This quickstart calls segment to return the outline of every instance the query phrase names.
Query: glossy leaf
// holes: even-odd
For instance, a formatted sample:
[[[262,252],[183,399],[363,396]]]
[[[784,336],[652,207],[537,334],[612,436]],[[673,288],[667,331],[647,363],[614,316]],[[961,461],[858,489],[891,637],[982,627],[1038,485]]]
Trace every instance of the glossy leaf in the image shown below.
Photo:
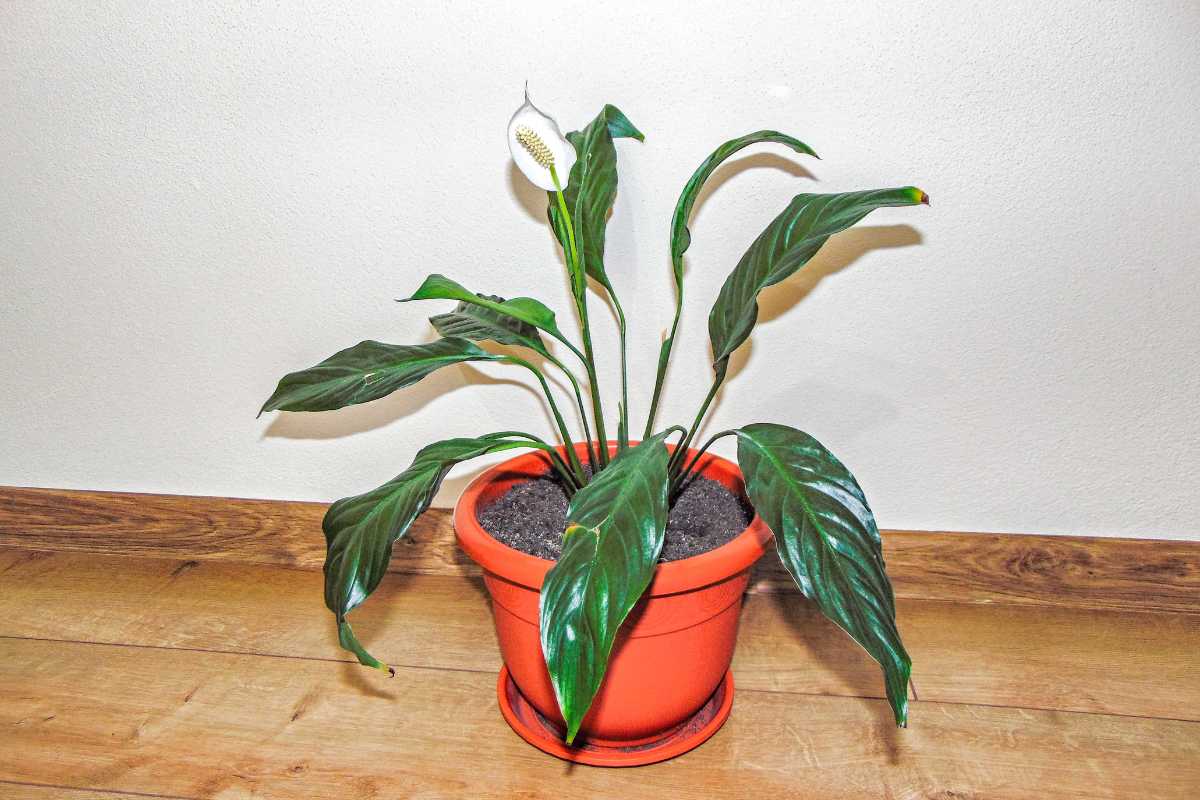
[[[561,711],[567,723],[567,743],[572,742],[600,686],[618,629],[650,583],[662,548],[668,509],[667,451],[663,432],[618,455],[606,468],[575,494],[569,506],[562,555],[544,579],[540,603],[540,624],[542,648]]]
[[[617,190],[617,160],[614,138],[631,138],[643,141],[644,137],[616,106],[606,105],[593,121],[582,130],[568,133],[567,138],[576,149],[577,159],[570,172],[569,183],[562,194],[574,223],[576,243],[584,272],[612,292],[612,288],[603,263],[607,219],[614,203]],[[548,210],[551,225],[564,249],[568,247],[566,229],[555,193],[550,191]]]
[[[683,289],[683,255],[690,246],[691,238],[688,222],[695,203],[705,183],[716,169],[731,156],[750,145],[769,142],[784,144],[799,153],[817,157],[814,151],[798,139],[776,131],[761,130],[726,142],[716,149],[695,171],[686,184],[678,200],[672,217],[670,246],[673,275],[676,287],[674,319],[670,331],[661,343],[651,406],[651,417],[647,421],[647,430],[653,423],[653,410],[657,409],[682,309]]]
[[[533,325],[489,308],[461,301],[453,311],[430,318],[431,325],[444,337],[463,338],[478,342],[490,341],[500,344],[526,347],[546,357],[550,356],[538,331]],[[501,305],[505,302],[503,298],[496,296],[478,295],[483,299]]]
[[[466,339],[449,338],[423,345],[395,345],[368,340],[337,353],[313,367],[286,375],[258,413],[274,410],[299,411],[320,411],[336,409],[381,398],[396,390],[416,383],[436,370],[449,365],[473,361],[498,360],[502,357],[487,352]]]
[[[685,186],[678,200],[672,217],[670,246],[672,263],[677,290],[682,288],[683,272],[682,256],[690,246],[691,240],[690,230],[687,226],[694,205],[704,185],[713,172],[727,159],[746,147],[755,144],[769,142],[786,145],[796,152],[816,157],[816,153],[808,146],[794,137],[776,131],[762,130],[726,142],[716,149],[695,171]]]
[[[327,549],[325,568],[325,603],[336,616],[341,646],[354,653],[362,664],[384,670],[389,669],[366,651],[356,638],[346,616],[375,590],[387,569],[394,542],[406,534],[414,521],[429,505],[449,469],[459,462],[489,453],[530,446],[530,442],[505,438],[502,434],[477,438],[460,438],[441,441],[420,450],[408,469],[387,483],[367,493],[337,501],[329,509],[323,520]]]
[[[878,528],[860,486],[848,469],[819,442],[805,433],[783,425],[759,423],[738,430],[738,460],[753,507],[775,534],[778,555],[804,595],[815,602],[824,614],[854,638],[883,668],[887,696],[899,726],[907,724],[907,690],[912,665],[896,627],[893,589],[885,572]]]
[[[773,220],[748,249],[722,287],[709,317],[709,329],[714,361],[719,365],[749,337],[758,315],[757,295],[765,288],[783,280],[808,263],[830,236],[851,227],[875,209],[890,206],[905,206],[929,202],[924,192],[914,187],[899,188],[834,194],[801,194],[796,196],[782,213]]]
[[[405,302],[418,300],[439,299],[455,300],[480,307],[527,324],[545,332],[560,341],[567,341],[557,326],[554,312],[538,300],[526,297],[520,297],[507,300],[500,300],[491,296],[474,293],[456,282],[440,274],[434,274],[427,277],[413,295],[400,301]]]

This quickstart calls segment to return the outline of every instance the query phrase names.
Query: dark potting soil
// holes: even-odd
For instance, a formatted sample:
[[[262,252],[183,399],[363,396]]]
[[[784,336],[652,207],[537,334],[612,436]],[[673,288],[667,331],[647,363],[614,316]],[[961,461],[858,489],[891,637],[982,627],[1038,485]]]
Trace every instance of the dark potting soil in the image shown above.
[[[556,476],[548,475],[515,485],[495,501],[479,510],[478,520],[482,527],[497,540],[524,553],[555,561],[560,555],[569,499]],[[704,477],[697,477],[686,486],[670,509],[664,543],[660,561],[680,560],[712,550],[730,541],[746,528],[753,517],[753,511],[743,499],[718,482]]]

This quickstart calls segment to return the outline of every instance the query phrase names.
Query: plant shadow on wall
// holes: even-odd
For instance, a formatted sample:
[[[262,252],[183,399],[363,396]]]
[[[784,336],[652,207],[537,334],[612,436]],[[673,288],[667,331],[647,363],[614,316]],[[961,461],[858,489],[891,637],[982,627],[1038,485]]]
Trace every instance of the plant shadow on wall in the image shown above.
[[[886,226],[863,226],[850,229],[832,238],[798,275],[763,292],[760,297],[758,324],[773,322],[802,303],[818,286],[822,280],[850,267],[872,251],[920,245],[923,241],[921,234],[913,227],[901,224]],[[857,388],[853,394],[842,397],[838,405],[849,424],[854,422],[861,430],[878,425],[895,415],[897,409],[880,395]],[[754,353],[754,342],[751,338],[729,358],[729,379],[737,378],[750,364]],[[715,416],[726,393],[723,387],[716,397],[711,410]]]
[[[566,135],[527,99],[507,128],[510,152],[521,173],[546,194],[536,205],[519,190],[517,198],[547,221],[562,253],[578,335],[564,333],[569,319],[534,297],[506,298],[468,288],[451,277],[432,273],[405,301],[454,301],[456,305],[429,319],[442,338],[408,346],[367,340],[283,378],[260,411],[328,411],[379,400],[452,366],[483,362],[515,368],[539,387],[559,439],[557,443],[517,429],[438,441],[420,450],[407,470],[369,492],[333,503],[325,517],[325,602],[335,616],[340,644],[365,665],[392,672],[361,645],[347,616],[381,585],[395,543],[407,534],[457,463],[518,448],[536,451],[520,460],[556,480],[569,504],[556,536],[558,560],[526,559],[482,531],[474,504],[482,490],[472,486],[454,518],[461,545],[490,574],[502,575],[514,563],[529,574],[508,584],[532,595],[533,632],[514,628],[526,644],[519,655],[501,643],[515,682],[543,714],[562,721],[562,742],[611,739],[610,731],[664,732],[713,698],[733,655],[730,628],[708,627],[705,642],[670,647],[672,664],[661,664],[663,641],[625,644],[620,653],[626,665],[640,646],[647,665],[631,678],[620,669],[605,686],[640,687],[652,677],[668,681],[641,705],[664,705],[666,718],[626,727],[597,700],[619,632],[631,614],[648,621],[665,608],[648,589],[659,574],[692,575],[666,595],[689,595],[696,609],[715,608],[710,590],[741,596],[752,564],[773,532],[778,555],[803,595],[878,662],[893,720],[906,726],[911,663],[896,626],[894,593],[886,573],[878,527],[857,479],[824,445],[803,431],[778,423],[755,423],[696,438],[727,379],[745,366],[744,352],[757,322],[777,317],[830,275],[877,247],[915,245],[921,237],[905,225],[866,229],[817,257],[826,243],[879,208],[928,205],[927,194],[914,186],[835,193],[797,193],[748,247],[718,292],[708,317],[712,383],[689,424],[659,427],[656,417],[684,305],[685,255],[692,243],[689,221],[711,180],[730,157],[751,145],[770,143],[813,157],[809,145],[778,131],[757,131],[724,143],[697,168],[679,196],[670,226],[670,266],[675,288],[673,324],[661,343],[649,408],[634,419],[629,405],[627,338],[630,329],[618,288],[604,262],[606,228],[617,194],[617,141],[645,138],[620,110],[607,104],[585,128]],[[758,515],[725,547],[660,568],[669,513],[676,500],[713,474],[727,490],[741,491]],[[616,315],[620,386],[599,386],[589,314],[604,304]],[[373,427],[421,408],[450,385],[427,382],[413,402],[358,422]],[[731,163],[720,180],[752,168],[781,166],[795,178],[811,178],[810,173],[774,156]],[[724,436],[736,439],[738,465],[706,454],[710,446]],[[677,632],[737,622],[722,613],[678,628]],[[782,294],[768,291],[803,269],[808,279]]]

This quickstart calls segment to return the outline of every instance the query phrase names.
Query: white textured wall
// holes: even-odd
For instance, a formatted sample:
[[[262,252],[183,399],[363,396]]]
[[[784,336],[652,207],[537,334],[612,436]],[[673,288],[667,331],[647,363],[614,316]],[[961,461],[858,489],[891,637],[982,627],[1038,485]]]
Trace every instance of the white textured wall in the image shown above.
[[[1200,472],[1197,351],[1200,290],[1200,7],[1192,2],[1102,4],[1033,2],[727,3],[614,5],[526,2],[504,11],[484,3],[277,6],[54,2],[0,6],[0,369],[0,484],[328,500],[369,488],[398,472],[429,439],[516,427],[549,431],[535,398],[505,368],[451,369],[394,398],[330,415],[254,415],[279,376],[367,337],[400,343],[428,338],[424,317],[445,305],[396,305],[428,272],[441,271],[480,291],[541,296],[568,320],[565,285],[538,195],[511,172],[502,133],[527,77],[536,100],[569,128],[582,126],[608,100],[647,133],[647,144],[620,142],[622,189],[609,231],[609,269],[632,315],[635,416],[645,414],[659,333],[670,318],[667,222],[679,188],[698,162],[725,137],[773,126],[807,140],[825,160],[796,159],[765,147],[730,164],[694,218],[685,323],[661,420],[689,419],[709,379],[705,325],[710,300],[743,248],[793,194],[917,183],[932,195],[933,207],[876,212],[859,231],[838,237],[802,275],[764,294],[762,320],[709,430],[762,419],[800,426],[822,439],[857,472],[884,526],[1196,538]],[[607,388],[614,388],[612,347],[601,353]]]

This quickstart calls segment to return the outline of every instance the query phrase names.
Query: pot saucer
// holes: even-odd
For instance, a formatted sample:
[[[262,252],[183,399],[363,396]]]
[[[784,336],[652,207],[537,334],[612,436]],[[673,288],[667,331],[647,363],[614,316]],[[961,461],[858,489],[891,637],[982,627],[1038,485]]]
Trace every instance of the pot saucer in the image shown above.
[[[633,743],[583,740],[574,746],[567,746],[563,741],[561,729],[541,715],[522,695],[504,665],[499,674],[497,691],[500,708],[506,721],[521,738],[541,751],[570,762],[598,766],[615,767],[638,766],[664,761],[681,755],[701,745],[720,729],[731,712],[734,689],[732,672],[728,671],[713,695],[692,717],[658,737]]]

